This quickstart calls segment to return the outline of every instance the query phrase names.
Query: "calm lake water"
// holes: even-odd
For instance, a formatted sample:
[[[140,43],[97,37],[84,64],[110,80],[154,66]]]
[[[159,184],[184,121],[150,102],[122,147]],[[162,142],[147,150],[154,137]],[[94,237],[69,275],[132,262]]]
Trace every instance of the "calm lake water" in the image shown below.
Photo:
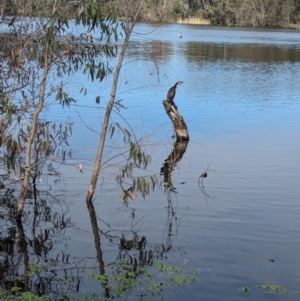
[[[300,32],[285,30],[263,30],[175,25],[157,27],[147,24],[140,24],[136,27],[121,76],[117,97],[127,107],[120,112],[147,148],[153,159],[147,174],[159,174],[161,167],[173,148],[172,125],[162,105],[169,88],[180,80],[185,82],[177,90],[175,101],[188,126],[190,141],[186,152],[173,173],[173,184],[178,192],[171,195],[174,213],[168,214],[168,199],[163,189],[157,189],[144,199],[140,195],[125,208],[120,201],[120,188],[114,180],[116,169],[106,168],[104,174],[100,176],[94,204],[97,216],[104,262],[107,266],[121,254],[139,260],[138,250],[119,251],[119,241],[122,236],[128,240],[145,236],[147,241],[146,250],[156,260],[162,260],[169,264],[184,265],[187,270],[200,269],[199,282],[172,295],[171,300],[277,300],[299,300],[300,296],[300,198]],[[47,276],[74,277],[67,290],[84,294],[101,290],[100,285],[87,277],[93,272],[100,273],[90,217],[86,206],[85,199],[105,106],[110,94],[111,78],[99,84],[87,82],[83,74],[70,79],[70,89],[79,100],[70,110],[57,107],[54,119],[61,120],[68,116],[75,123],[70,144],[75,153],[70,165],[62,167],[63,173],[58,183],[50,187],[58,193],[63,189],[60,200],[52,199],[53,207],[70,219],[70,225],[60,233],[53,233],[50,251],[41,255],[31,252],[30,261],[42,264],[53,262],[53,268],[48,269]],[[290,294],[265,295],[258,285],[267,283],[283,285]],[[120,133],[111,139],[104,158],[109,159],[118,147],[122,149]],[[210,170],[203,182],[207,196],[199,189],[198,178],[206,169]],[[88,96],[77,96],[81,85],[88,85]],[[115,113],[111,119],[126,127],[125,120]],[[94,103],[97,94],[101,97],[100,107]],[[83,163],[83,174],[74,166]],[[40,229],[46,228],[47,221],[40,221]],[[249,293],[242,292],[241,287],[250,287]],[[46,176],[39,189],[46,188]],[[32,235],[31,228],[26,227],[27,235]],[[181,29],[184,38],[177,38]]]

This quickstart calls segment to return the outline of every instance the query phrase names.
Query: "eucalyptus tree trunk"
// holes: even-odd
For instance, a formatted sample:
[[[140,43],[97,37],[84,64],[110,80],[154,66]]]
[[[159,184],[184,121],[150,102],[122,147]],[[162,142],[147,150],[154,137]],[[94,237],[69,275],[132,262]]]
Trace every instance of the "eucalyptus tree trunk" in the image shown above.
[[[43,66],[44,70],[40,86],[39,93],[38,105],[33,114],[31,125],[30,134],[27,140],[26,150],[25,155],[25,170],[24,179],[22,184],[21,193],[18,202],[17,210],[16,215],[16,220],[21,220],[22,215],[24,208],[27,195],[31,172],[32,167],[31,164],[31,152],[34,139],[37,131],[37,127],[39,116],[44,106],[44,103],[46,87],[50,66],[49,58],[51,50],[50,43],[51,43],[54,23],[54,18],[52,18],[48,28],[46,45],[45,45]],[[53,3],[53,9],[52,13],[54,14],[57,8],[57,0]]]
[[[101,167],[101,163],[106,137],[107,132],[112,109],[115,102],[115,98],[119,76],[127,47],[128,47],[129,42],[132,31],[136,23],[137,18],[139,14],[145,0],[141,0],[137,11],[134,16],[134,18],[130,24],[130,14],[134,0],[130,0],[127,8],[126,27],[125,29],[126,33],[124,43],[121,50],[116,68],[114,75],[112,87],[110,95],[110,99],[107,106],[104,119],[100,138],[99,142],[91,180],[89,188],[87,194],[86,198],[86,202],[91,202],[95,191]]]
[[[27,194],[31,171],[31,150],[34,138],[36,134],[37,126],[39,115],[43,108],[46,85],[46,80],[48,75],[49,69],[49,63],[47,53],[47,49],[46,49],[45,54],[45,63],[44,70],[43,79],[41,83],[39,95],[39,103],[37,109],[34,111],[31,126],[30,135],[27,141],[25,160],[26,164],[25,169],[24,179],[22,185],[21,194],[18,203],[17,211],[16,215],[16,219],[20,221],[23,211]],[[46,48],[50,47],[47,46]]]

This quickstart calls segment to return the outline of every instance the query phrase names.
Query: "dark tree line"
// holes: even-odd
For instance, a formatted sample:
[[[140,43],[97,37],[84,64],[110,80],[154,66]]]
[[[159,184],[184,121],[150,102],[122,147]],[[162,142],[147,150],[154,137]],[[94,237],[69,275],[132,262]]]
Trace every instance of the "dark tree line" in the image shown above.
[[[263,26],[287,26],[290,24],[300,25],[300,0],[173,0],[168,0],[174,3],[174,7],[181,5],[181,15],[177,16],[183,18],[195,17],[207,19],[213,24],[228,25],[260,27]]]
[[[213,24],[259,27],[264,26],[286,26],[293,24],[299,28],[300,24],[300,0],[145,0],[142,10],[139,16],[139,21],[173,22],[181,18],[183,19],[193,17],[205,19],[209,20]],[[34,1],[32,0],[0,0],[0,14],[6,14],[13,13],[16,8],[20,9],[25,8],[20,13],[27,15],[34,14],[36,11],[52,5],[53,0]],[[118,18],[122,18],[126,17],[126,8],[125,1],[121,0],[92,0],[97,5],[99,5],[104,13],[109,13],[113,12]],[[133,1],[130,13],[134,15],[138,7],[139,1]],[[86,2],[88,0],[80,0],[76,1],[71,2],[77,4]],[[70,11],[70,18],[74,17]]]
[[[143,12],[143,18],[147,21],[174,21],[180,18],[186,18],[195,17],[209,20],[212,24],[259,27],[264,26],[281,26],[285,27],[291,24],[300,25],[300,0],[147,0]]]
[[[297,25],[300,21],[300,0],[190,0],[189,2],[190,14],[209,19],[212,23],[216,24],[259,27],[260,26],[286,26],[292,23]]]

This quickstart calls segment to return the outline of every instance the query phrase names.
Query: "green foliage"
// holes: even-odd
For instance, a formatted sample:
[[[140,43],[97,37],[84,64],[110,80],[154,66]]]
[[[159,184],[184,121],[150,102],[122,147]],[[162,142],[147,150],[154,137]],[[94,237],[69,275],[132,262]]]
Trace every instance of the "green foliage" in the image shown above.
[[[123,135],[123,142],[125,143],[129,143],[131,140],[132,135],[131,134],[127,129],[122,127],[119,123],[114,123],[116,124],[110,124],[109,133],[110,131],[110,139],[114,136],[115,130],[118,129]]]
[[[69,97],[69,95],[65,92],[62,91],[62,89],[59,89],[56,95],[55,99],[59,101],[63,108],[66,104],[67,108],[68,106],[69,108],[71,103],[75,103],[77,101],[73,98]]]
[[[251,17],[256,18],[255,11],[260,13],[258,4],[262,4],[268,15],[270,12],[270,8],[276,7],[276,11],[272,11],[271,25],[283,24],[287,20],[295,24],[300,20],[300,4],[299,0],[256,0],[188,0],[159,1],[155,0],[146,0],[141,18],[142,20],[153,21],[172,21],[180,18],[184,18],[197,15],[208,19],[214,23],[227,25],[232,24],[236,24],[244,27]],[[62,4],[59,11],[60,17],[59,19],[62,24],[71,18],[86,25],[90,30],[95,27],[98,20],[107,21],[102,23],[101,30],[105,33],[110,30],[107,25],[111,20],[122,19],[126,18],[126,9],[124,1],[105,1],[97,0],[79,1],[59,0]],[[29,16],[49,17],[52,1],[30,1],[16,0],[14,1],[4,1],[0,6],[3,10],[5,14],[12,15],[19,14]],[[9,23],[13,24],[16,18],[12,18]],[[117,30],[113,33],[117,36]],[[134,6],[132,9],[134,14]],[[243,12],[241,17],[241,11]]]
[[[109,65],[109,59],[117,55],[117,41],[122,32],[122,24],[111,16],[104,13],[94,0],[80,1],[70,1],[66,0],[54,1],[20,1],[16,0],[1,7],[4,14],[1,18],[0,49],[0,115],[0,135],[1,167],[10,170],[16,170],[17,166],[21,170],[30,170],[35,166],[35,174],[40,166],[38,162],[48,158],[54,154],[61,155],[62,160],[71,155],[68,149],[68,138],[72,131],[70,123],[56,124],[40,118],[39,114],[47,109],[54,99],[67,108],[77,100],[70,96],[65,86],[65,79],[76,72],[82,72],[92,81],[97,80],[102,81],[112,70]],[[69,21],[72,17],[76,18],[74,23],[86,26],[86,31],[79,35],[70,31]],[[81,92],[87,93],[86,87],[82,87]],[[29,154],[24,152],[27,148],[31,148]],[[97,32],[97,39],[91,36]],[[26,167],[24,154],[26,155],[27,166]],[[35,160],[32,165],[30,159]]]
[[[50,297],[46,296],[37,296],[30,292],[21,292],[21,289],[18,287],[13,287],[10,291],[6,291],[0,290],[0,299],[3,301],[48,301]]]
[[[208,19],[211,23],[215,24],[245,26],[251,26],[255,27],[262,26],[275,26],[282,25],[287,26],[290,22],[295,24],[300,21],[299,6],[299,0],[288,0],[284,1],[278,0],[206,0],[200,1],[194,0],[189,2],[190,15],[197,15],[198,17]]]
[[[126,204],[128,204],[128,199],[136,200],[135,191],[140,192],[143,198],[153,190],[159,185],[159,181],[156,175],[137,175],[136,171],[146,170],[151,162],[151,157],[144,149],[141,142],[136,140],[133,132],[131,133],[127,129],[123,127],[118,123],[110,124],[109,131],[110,135],[110,139],[112,139],[117,131],[123,135],[123,143],[128,147],[128,151],[126,153],[126,158],[125,163],[123,167],[119,169],[119,173],[116,177],[117,182],[119,183],[122,189],[121,200]],[[130,189],[125,189],[122,184],[129,182],[130,184]]]
[[[280,285],[269,284],[265,284],[263,285],[259,285],[256,287],[261,288],[265,291],[262,292],[266,295],[277,293],[281,293],[288,294],[288,292],[286,288],[284,286]]]
[[[187,272],[175,266],[170,266],[160,262],[155,262],[152,267],[138,266],[129,264],[126,259],[121,259],[109,267],[112,272],[101,275],[92,274],[91,278],[100,282],[104,289],[107,289],[110,293],[110,298],[102,298],[94,294],[92,300],[110,300],[130,295],[135,297],[140,300],[150,300],[157,297],[164,298],[170,294],[170,288],[175,290],[181,287],[190,285],[193,282],[198,281],[198,271]]]
[[[162,299],[170,295],[172,290],[176,290],[182,287],[191,285],[193,282],[198,281],[198,270],[189,272],[172,265],[168,265],[162,262],[154,262],[153,266],[141,266],[129,263],[126,259],[123,258],[118,260],[108,268],[106,273],[102,275],[94,274],[90,275],[91,278],[98,281],[107,293],[104,297],[94,293],[81,297],[67,296],[74,300],[81,300],[90,301],[94,300],[103,301],[107,301],[124,297],[131,296],[135,297],[140,300],[151,300],[157,297]],[[50,300],[50,296],[37,296],[30,292],[24,292],[18,287],[14,287],[9,291],[0,290],[0,299],[4,301],[45,301]],[[43,266],[36,264],[31,264],[29,277],[33,276],[33,272],[39,273],[43,270]]]
[[[285,287],[281,285],[269,284],[263,284],[261,285],[257,285],[256,287],[263,289],[263,293],[266,295],[268,295],[278,293],[289,294],[289,293]],[[242,287],[238,290],[245,292],[249,292],[250,290],[251,289],[247,286],[243,287]]]
[[[181,18],[182,19],[186,18],[187,16],[188,11],[186,3],[183,2],[185,1],[180,0],[176,0],[173,6],[172,13],[174,19],[177,20]]]
[[[35,264],[31,263],[33,264],[29,264],[29,270],[31,274],[31,275],[36,274],[43,272],[45,268],[44,267],[43,265],[39,264]]]

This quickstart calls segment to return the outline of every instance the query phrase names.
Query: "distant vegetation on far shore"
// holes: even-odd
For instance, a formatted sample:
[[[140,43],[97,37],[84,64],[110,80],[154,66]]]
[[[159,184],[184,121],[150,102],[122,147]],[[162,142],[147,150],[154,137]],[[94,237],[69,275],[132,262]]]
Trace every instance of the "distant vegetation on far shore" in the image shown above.
[[[300,29],[300,0],[146,0],[139,14],[137,21],[168,23],[176,22],[182,24],[219,25],[246,27],[260,27],[273,26]],[[27,16],[40,15],[43,10],[45,15],[49,14],[49,8],[55,0],[42,0],[38,1],[26,0],[8,0],[0,2],[0,18],[6,15],[27,15]],[[126,17],[124,0],[87,0],[99,7],[103,15],[109,15],[122,20]],[[69,2],[66,0],[62,0],[68,8],[67,14],[69,15],[70,19],[75,17],[74,12],[76,8],[82,2],[78,1]],[[130,14],[134,15],[139,6],[132,5]]]

